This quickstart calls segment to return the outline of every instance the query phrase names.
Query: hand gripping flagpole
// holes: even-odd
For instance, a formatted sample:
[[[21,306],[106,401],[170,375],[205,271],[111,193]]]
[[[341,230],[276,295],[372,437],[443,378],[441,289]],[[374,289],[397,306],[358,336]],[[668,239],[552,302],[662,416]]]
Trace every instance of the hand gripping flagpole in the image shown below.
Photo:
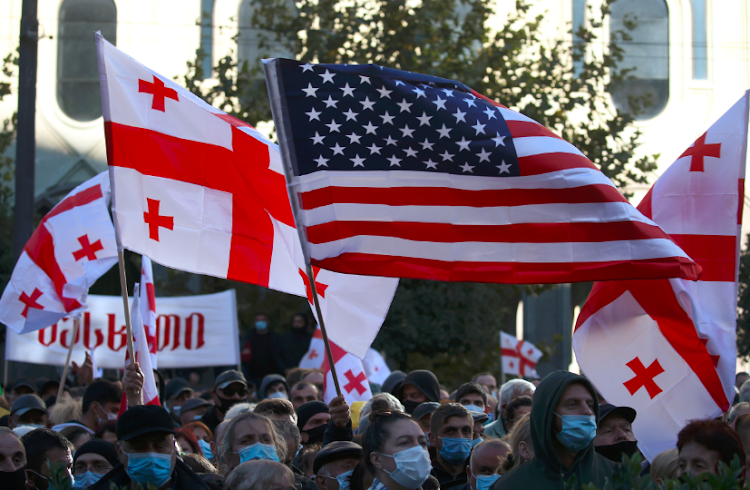
[[[64,389],[68,371],[71,360],[72,353],[78,334],[81,318],[79,312],[74,318],[74,322],[72,335],[70,341],[70,345],[68,351],[66,361],[63,370],[62,376],[58,390],[57,397],[57,401],[61,400]]]
[[[293,153],[288,146],[293,144],[287,136],[290,132],[288,127],[289,121],[284,115],[289,113],[284,106],[279,89],[280,82],[276,66],[277,60],[272,59],[263,61],[270,103],[287,183],[287,189],[304,258],[309,286],[322,335],[329,365],[338,397],[342,394],[328,337],[315,285],[315,279],[307,246],[304,223],[301,217],[298,195],[293,189],[296,185],[294,171],[295,164],[292,160]]]

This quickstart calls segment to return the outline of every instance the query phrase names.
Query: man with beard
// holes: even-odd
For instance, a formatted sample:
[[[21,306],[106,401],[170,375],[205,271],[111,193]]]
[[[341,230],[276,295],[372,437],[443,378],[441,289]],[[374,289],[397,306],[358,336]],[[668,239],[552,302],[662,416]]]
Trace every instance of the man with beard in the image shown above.
[[[632,424],[636,416],[636,411],[629,407],[617,407],[610,404],[602,404],[600,408],[597,431],[594,441],[595,450],[603,456],[615,462],[620,463],[624,454],[630,457],[638,452],[636,439],[632,429]]]
[[[220,374],[216,379],[214,388],[211,393],[215,405],[209,409],[201,419],[201,420],[213,433],[216,428],[224,419],[226,412],[235,404],[247,401],[248,393],[247,382],[243,374],[235,370],[229,370]]]
[[[416,370],[409,373],[404,379],[394,394],[403,404],[407,413],[411,415],[416,407],[422,403],[427,402],[440,402],[440,385],[438,379],[431,371],[425,370]]]

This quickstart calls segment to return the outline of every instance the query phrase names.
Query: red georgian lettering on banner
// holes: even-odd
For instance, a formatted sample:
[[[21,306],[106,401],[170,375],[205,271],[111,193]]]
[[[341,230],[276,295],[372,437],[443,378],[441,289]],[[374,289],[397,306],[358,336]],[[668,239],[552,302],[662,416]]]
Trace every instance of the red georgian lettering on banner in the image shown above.
[[[193,319],[195,316],[196,322],[196,335],[197,337],[195,350],[200,349],[205,344],[204,337],[204,329],[205,319],[203,314],[194,312],[187,317],[185,324],[185,337],[184,344],[186,349],[192,350],[193,328]]]
[[[43,329],[40,329],[38,335],[38,339],[41,344],[48,347],[57,340],[57,331],[58,327],[56,323],[51,326]],[[47,330],[49,333],[49,341],[44,340],[47,335],[45,333]]]
[[[126,325],[122,325],[119,329],[120,330],[116,329],[115,315],[108,312],[108,333],[107,344],[110,349],[114,351],[118,351],[122,349],[127,343]],[[115,342],[117,337],[119,337],[119,345],[115,348]]]

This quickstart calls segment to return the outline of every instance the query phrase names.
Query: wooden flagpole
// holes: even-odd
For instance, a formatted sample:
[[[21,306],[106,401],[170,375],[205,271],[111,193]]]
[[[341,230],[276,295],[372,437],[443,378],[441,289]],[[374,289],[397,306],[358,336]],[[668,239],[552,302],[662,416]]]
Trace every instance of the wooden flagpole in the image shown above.
[[[331,373],[338,397],[342,395],[340,385],[335,368],[335,365],[326,330],[321,308],[320,309],[319,299],[316,291],[314,274],[310,263],[306,263],[306,272],[308,276],[309,283],[312,294],[314,304],[319,322]]]
[[[133,337],[131,324],[130,309],[128,302],[128,294],[125,270],[124,257],[124,253],[122,248],[118,247],[119,276],[120,276],[121,291],[123,300],[125,320],[126,326],[127,346],[131,361],[135,362],[135,356],[133,342]],[[115,228],[116,232],[118,231],[117,225]]]
[[[63,370],[62,376],[58,390],[57,397],[58,403],[61,398],[64,388],[71,359],[72,354],[78,333],[81,319],[79,314],[74,319],[73,333],[71,338],[66,360]]]

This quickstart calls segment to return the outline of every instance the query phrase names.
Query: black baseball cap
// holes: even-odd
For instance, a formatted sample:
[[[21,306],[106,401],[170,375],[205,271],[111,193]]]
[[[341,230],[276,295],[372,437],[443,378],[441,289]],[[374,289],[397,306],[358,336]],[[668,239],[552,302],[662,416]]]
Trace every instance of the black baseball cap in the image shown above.
[[[610,415],[618,415],[632,424],[636,418],[637,412],[633,408],[627,407],[618,407],[611,404],[602,404],[599,408],[599,417],[596,424],[600,424],[604,419]]]
[[[362,459],[363,455],[362,447],[355,443],[347,441],[335,441],[328,444],[321,449],[315,457],[313,465],[313,473],[317,474],[320,469],[326,464],[335,461],[346,458]]]
[[[244,376],[241,372],[234,370],[229,370],[223,372],[216,378],[214,388],[219,388],[223,389],[230,385],[230,384],[239,382],[246,386],[247,386],[247,382]]]
[[[424,402],[417,406],[414,410],[412,417],[415,420],[419,420],[428,415],[433,413],[441,406],[440,403],[434,402]]]
[[[120,417],[117,421],[116,428],[116,433],[118,440],[129,441],[139,436],[150,433],[158,432],[175,434],[174,424],[168,412],[163,407],[154,405],[146,405],[144,406],[137,406],[128,408]]]
[[[11,392],[22,386],[25,386],[29,388],[33,391],[36,392],[36,386],[30,379],[26,378],[18,378],[12,385]]]
[[[15,414],[22,415],[32,410],[38,410],[47,413],[47,408],[45,403],[39,396],[32,394],[26,394],[18,397],[11,406],[10,414],[13,415]]]
[[[165,391],[166,400],[170,400],[182,393],[182,392],[187,391],[193,392],[193,390],[185,379],[181,378],[176,378],[171,380],[166,384]]]
[[[190,398],[189,400],[185,401],[182,405],[180,409],[180,413],[183,414],[189,411],[205,406],[210,407],[212,404],[205,400],[201,398]]]

